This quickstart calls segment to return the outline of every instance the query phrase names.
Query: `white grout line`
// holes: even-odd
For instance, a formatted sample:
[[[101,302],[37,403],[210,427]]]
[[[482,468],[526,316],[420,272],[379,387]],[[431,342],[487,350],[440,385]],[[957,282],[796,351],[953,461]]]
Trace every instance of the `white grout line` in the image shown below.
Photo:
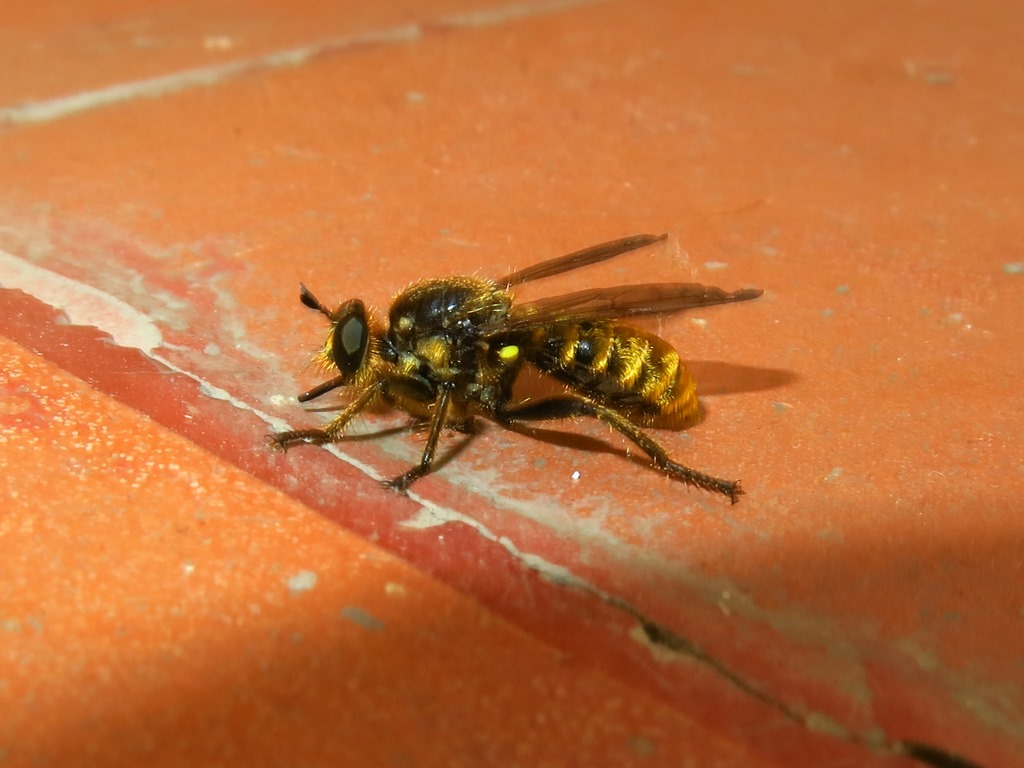
[[[460,523],[474,530],[481,537],[502,547],[525,567],[539,573],[550,582],[583,590],[607,602],[614,604],[615,598],[584,579],[578,576],[565,566],[554,563],[536,554],[522,551],[512,540],[505,536],[500,536],[479,521],[463,514],[440,506],[409,491],[408,495],[420,504],[421,510],[416,514],[400,523],[404,527],[419,530],[456,523]]]
[[[36,101],[0,108],[0,124],[27,124],[51,121],[94,109],[142,98],[153,98],[193,88],[213,86],[246,74],[265,69],[282,69],[298,66],[319,55],[338,52],[364,45],[407,43],[421,39],[429,28],[476,28],[500,25],[507,22],[592,4],[603,0],[543,0],[535,3],[523,3],[446,16],[434,21],[402,25],[329,40],[243,59],[110,86],[46,100]]]
[[[254,415],[274,431],[290,430],[288,423],[251,405],[230,392],[171,362],[157,352],[163,345],[162,333],[150,317],[122,300],[97,288],[38,266],[0,249],[0,287],[20,290],[64,312],[71,324],[95,327],[109,335],[117,345],[138,350],[167,369],[193,380],[205,396],[225,402],[237,409]],[[512,539],[498,534],[476,519],[438,504],[411,491],[406,495],[421,508],[399,525],[409,529],[422,531],[451,524],[466,525],[482,538],[503,548],[525,568],[535,571],[551,583],[579,590],[624,613],[638,624],[631,637],[643,639],[643,647],[653,656],[667,648],[679,658],[687,658],[705,665],[749,695],[773,707],[792,720],[818,730],[828,724],[832,736],[877,747],[873,735],[849,734],[842,725],[811,711],[805,715],[762,690],[726,665],[671,630],[655,623],[626,599],[605,591],[566,567],[519,548]],[[323,446],[338,458],[369,477],[379,481],[384,477],[374,468],[345,453],[336,445]],[[645,634],[653,626],[661,633],[668,633],[670,642],[657,643]],[[901,743],[884,740],[879,743],[895,752]]]
[[[90,285],[38,266],[0,249],[0,288],[19,290],[64,313],[70,325],[94,327],[109,335],[115,344],[124,348],[135,349],[158,364],[197,383],[201,393],[211,398],[224,401],[236,408],[254,415],[275,431],[286,431],[292,428],[287,422],[263,411],[191,371],[182,368],[158,353],[164,342],[160,329],[147,315],[119,298]],[[336,456],[374,479],[383,479],[379,472],[332,446],[327,446]]]
[[[550,0],[546,2],[524,3],[452,14],[439,20],[441,26],[460,28],[487,27],[540,15],[597,3],[604,0]]]
[[[0,109],[0,123],[24,124],[50,121],[81,112],[139,98],[152,98],[197,87],[212,86],[245,74],[262,69],[278,69],[298,66],[316,56],[364,44],[409,42],[420,38],[422,30],[416,25],[407,25],[345,38],[338,38],[310,45],[239,60],[116,85],[57,98]]]
[[[38,266],[0,249],[0,288],[17,289],[63,312],[71,325],[94,327],[109,335],[114,343],[125,348],[136,349],[156,363],[197,383],[202,394],[210,398],[223,401],[237,409],[254,415],[274,431],[287,431],[293,427],[287,422],[260,409],[193,372],[176,365],[158,352],[164,345],[160,329],[147,315],[119,298],[90,285]],[[407,496],[420,505],[420,510],[402,524],[411,529],[424,529],[453,524],[463,524],[473,529],[484,539],[497,543],[527,567],[539,572],[551,581],[581,588],[606,600],[611,597],[562,566],[552,563],[537,555],[521,551],[510,539],[496,534],[477,520],[409,491]],[[322,447],[370,478],[379,481],[385,479],[377,469],[347,454],[336,445]]]
[[[148,316],[116,297],[94,287],[38,266],[0,249],[0,287],[18,289],[65,313],[71,325],[96,327],[107,333],[118,346],[138,349],[149,357],[163,342],[162,333]]]

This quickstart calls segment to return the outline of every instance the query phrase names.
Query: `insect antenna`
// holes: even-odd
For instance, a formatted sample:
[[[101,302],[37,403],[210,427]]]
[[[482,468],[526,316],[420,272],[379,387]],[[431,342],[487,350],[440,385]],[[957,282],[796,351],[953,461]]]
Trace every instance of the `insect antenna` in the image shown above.
[[[306,306],[312,309],[319,311],[333,321],[337,320],[336,313],[330,310],[317,299],[314,295],[304,284],[300,283],[300,301]]]

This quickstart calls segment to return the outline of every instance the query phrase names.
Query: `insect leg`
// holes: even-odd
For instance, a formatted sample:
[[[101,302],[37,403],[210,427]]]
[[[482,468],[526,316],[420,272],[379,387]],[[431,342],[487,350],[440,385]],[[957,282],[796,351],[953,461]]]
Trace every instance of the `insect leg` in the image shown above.
[[[656,467],[672,477],[695,487],[725,495],[735,504],[743,492],[738,481],[726,481],[684,466],[672,460],[662,446],[649,435],[615,410],[580,398],[568,397],[557,397],[517,406],[499,408],[493,416],[497,421],[507,423],[550,420],[587,416],[595,417],[622,434],[650,456]]]
[[[434,404],[434,411],[431,421],[430,429],[420,463],[412,468],[402,475],[391,480],[380,483],[385,487],[404,493],[412,483],[430,472],[440,435],[445,423],[453,385],[447,383],[441,385],[439,394]]]
[[[317,445],[322,445],[339,440],[342,436],[345,428],[352,418],[365,408],[379,395],[383,393],[386,388],[386,381],[380,380],[371,385],[358,394],[354,400],[350,403],[329,423],[323,428],[316,428],[275,433],[269,436],[269,444],[271,448],[283,451],[298,443],[311,443]]]

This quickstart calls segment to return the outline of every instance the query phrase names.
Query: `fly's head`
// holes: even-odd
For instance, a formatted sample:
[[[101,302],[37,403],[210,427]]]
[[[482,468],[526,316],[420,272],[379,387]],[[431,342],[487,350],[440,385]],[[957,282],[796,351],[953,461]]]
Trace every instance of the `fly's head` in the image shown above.
[[[331,320],[332,326],[323,348],[316,358],[316,362],[326,371],[336,373],[334,377],[298,396],[299,402],[307,402],[339,387],[363,383],[374,375],[379,363],[379,354],[375,337],[365,305],[358,299],[352,299],[343,303],[334,310],[330,310],[317,299],[303,284],[299,295],[303,304],[322,313]]]

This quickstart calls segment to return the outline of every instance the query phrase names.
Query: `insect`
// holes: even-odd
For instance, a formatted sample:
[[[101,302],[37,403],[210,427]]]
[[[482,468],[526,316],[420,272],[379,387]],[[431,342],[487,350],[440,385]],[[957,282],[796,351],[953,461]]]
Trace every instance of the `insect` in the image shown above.
[[[639,447],[663,473],[692,486],[727,496],[735,504],[743,492],[738,481],[726,481],[679,464],[642,428],[652,426],[690,426],[700,417],[695,383],[672,346],[660,337],[627,324],[623,319],[748,300],[761,296],[762,290],[744,289],[731,292],[694,283],[656,283],[589,289],[524,303],[513,302],[512,287],[600,262],[668,238],[643,234],[600,244],[513,272],[496,281],[467,275],[421,280],[395,295],[385,324],[369,313],[361,300],[352,298],[331,311],[301,284],[300,300],[331,320],[331,329],[317,361],[335,376],[297,397],[303,404],[343,386],[352,394],[337,416],[324,427],[271,434],[270,445],[282,451],[298,443],[326,444],[342,439],[345,428],[356,415],[376,402],[385,402],[411,415],[417,423],[430,425],[420,462],[403,474],[381,484],[400,493],[431,471],[441,433],[446,427],[470,433],[476,416],[510,427],[532,422],[587,416],[597,418]],[[514,398],[513,384],[526,364],[565,384],[563,394],[536,400]]]

